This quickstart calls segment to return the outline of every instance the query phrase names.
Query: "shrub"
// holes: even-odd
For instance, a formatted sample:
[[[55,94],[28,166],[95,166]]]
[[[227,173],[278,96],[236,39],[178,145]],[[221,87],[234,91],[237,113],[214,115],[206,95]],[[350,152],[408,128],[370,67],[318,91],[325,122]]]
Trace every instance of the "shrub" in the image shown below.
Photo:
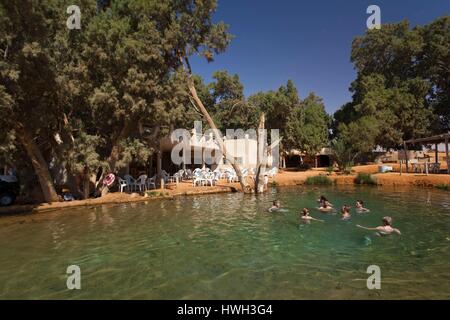
[[[377,185],[376,179],[370,174],[364,173],[358,173],[357,177],[356,177],[354,182],[357,184],[376,185]]]
[[[346,175],[350,175],[352,171],[352,166],[348,165],[349,166],[345,166],[343,170],[343,173]]]
[[[434,187],[441,190],[450,191],[450,186],[447,184],[439,184]]]
[[[146,195],[149,197],[163,197],[170,196],[169,192],[150,191],[146,191]]]
[[[305,182],[305,184],[310,185],[331,185],[333,182],[329,177],[325,176],[311,176],[313,177],[308,177]]]
[[[329,168],[328,166],[326,170],[328,173],[328,175],[331,175],[334,171],[334,167],[333,166],[329,166]]]
[[[146,195],[149,197],[156,197],[160,195],[160,193],[156,191],[146,191]]]

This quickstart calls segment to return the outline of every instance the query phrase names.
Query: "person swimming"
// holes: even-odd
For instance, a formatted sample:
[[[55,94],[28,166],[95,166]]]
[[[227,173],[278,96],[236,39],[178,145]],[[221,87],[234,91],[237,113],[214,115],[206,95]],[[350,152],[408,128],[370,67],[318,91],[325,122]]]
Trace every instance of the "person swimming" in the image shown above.
[[[309,210],[307,208],[303,208],[303,211],[302,209],[300,218],[302,222],[306,224],[310,224],[310,221],[313,221],[324,222],[324,220],[317,219],[310,216],[309,214]]]
[[[364,202],[361,200],[357,200],[355,206],[357,212],[360,213],[366,212],[370,212],[370,210],[364,207]]]
[[[345,204],[342,208],[342,220],[347,220],[351,218],[350,210],[350,206],[346,205]]]
[[[277,211],[281,209],[281,204],[279,200],[274,200],[272,204],[272,207],[269,208],[268,211],[271,212]]]
[[[400,230],[392,227],[392,218],[389,216],[385,216],[382,220],[383,225],[374,228],[370,228],[359,225],[355,225],[358,227],[366,230],[377,231],[377,235],[382,236],[386,235],[390,235],[394,233],[401,235],[401,234]]]
[[[333,208],[330,202],[325,198],[325,200],[321,201],[320,202],[320,206],[318,208],[319,211],[328,212],[333,210]]]
[[[321,208],[322,207],[331,207],[333,206],[325,196],[321,195],[319,199],[317,200],[319,203]]]

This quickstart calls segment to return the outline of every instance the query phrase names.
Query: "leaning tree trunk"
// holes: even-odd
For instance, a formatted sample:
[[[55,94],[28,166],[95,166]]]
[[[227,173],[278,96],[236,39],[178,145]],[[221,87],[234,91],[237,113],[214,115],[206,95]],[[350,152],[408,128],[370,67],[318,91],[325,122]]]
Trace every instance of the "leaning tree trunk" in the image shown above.
[[[16,129],[18,137],[32,163],[33,167],[38,179],[44,198],[46,202],[54,202],[58,201],[58,197],[48,168],[47,164],[41,152],[38,147],[34,141],[32,136],[24,126],[20,124]]]
[[[267,156],[265,141],[266,143],[266,138],[264,129],[265,117],[264,113],[261,113],[260,120],[258,130],[257,153],[257,163],[255,177],[255,187],[256,193],[264,193],[265,189],[264,175],[267,163],[266,162],[266,154]]]
[[[188,76],[188,87],[191,94],[195,102],[199,108],[201,112],[206,119],[211,129],[213,129],[216,133],[216,139],[222,151],[224,156],[227,157],[227,151],[224,143],[221,137],[218,133],[217,127],[202,102],[198,96],[191,74],[189,67]],[[239,165],[235,161],[231,161],[231,164],[235,171],[239,179],[242,190],[246,193],[250,193],[253,192],[253,186],[249,185],[247,181],[243,178],[241,169]],[[186,61],[189,66],[187,59],[186,60]]]
[[[75,142],[75,139],[72,133],[72,128],[69,122],[69,120],[66,114],[62,112],[63,121],[61,127],[60,132],[55,132],[54,137],[55,141],[57,145],[58,158],[60,163],[58,165],[65,168],[66,172],[66,179],[65,183],[70,190],[71,194],[78,198],[82,197],[82,194],[76,180],[75,173],[72,169],[70,162],[67,160],[68,158],[66,149],[73,150]]]

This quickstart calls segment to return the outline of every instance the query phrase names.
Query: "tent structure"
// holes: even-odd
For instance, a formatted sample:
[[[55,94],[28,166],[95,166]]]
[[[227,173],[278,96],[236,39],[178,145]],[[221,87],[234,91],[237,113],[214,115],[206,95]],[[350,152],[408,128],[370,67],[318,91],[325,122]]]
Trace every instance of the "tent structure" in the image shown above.
[[[450,174],[450,166],[449,149],[450,133],[446,133],[442,134],[429,137],[423,138],[407,140],[403,142],[406,160],[406,166],[408,169],[408,154],[407,145],[416,145],[421,144],[419,145],[435,144],[435,162],[438,163],[438,144],[444,143],[445,147],[446,158],[447,166],[447,173]]]

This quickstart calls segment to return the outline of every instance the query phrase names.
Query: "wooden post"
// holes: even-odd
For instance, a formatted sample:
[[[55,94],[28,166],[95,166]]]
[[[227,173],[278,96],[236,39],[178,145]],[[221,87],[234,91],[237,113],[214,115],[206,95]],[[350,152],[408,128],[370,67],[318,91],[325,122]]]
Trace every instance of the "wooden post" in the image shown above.
[[[428,177],[429,172],[428,165],[428,157],[427,160],[425,162],[425,172]]]
[[[151,156],[150,154],[149,161],[148,176],[150,177],[152,176],[153,166],[153,153]]]
[[[406,142],[402,143],[404,144],[405,162],[406,166],[406,173],[408,173],[408,152]]]
[[[438,143],[436,143],[435,146],[435,163],[436,163],[440,162],[438,160]]]
[[[402,175],[402,166],[403,162],[404,161],[400,160],[400,175]]]
[[[448,141],[449,143],[448,138],[447,136],[445,139],[445,149],[446,155],[447,169],[447,173],[450,174],[450,168],[449,164],[450,164],[449,154]]]
[[[162,166],[162,159],[161,152],[158,152],[157,155],[157,175],[160,176],[161,176]]]

